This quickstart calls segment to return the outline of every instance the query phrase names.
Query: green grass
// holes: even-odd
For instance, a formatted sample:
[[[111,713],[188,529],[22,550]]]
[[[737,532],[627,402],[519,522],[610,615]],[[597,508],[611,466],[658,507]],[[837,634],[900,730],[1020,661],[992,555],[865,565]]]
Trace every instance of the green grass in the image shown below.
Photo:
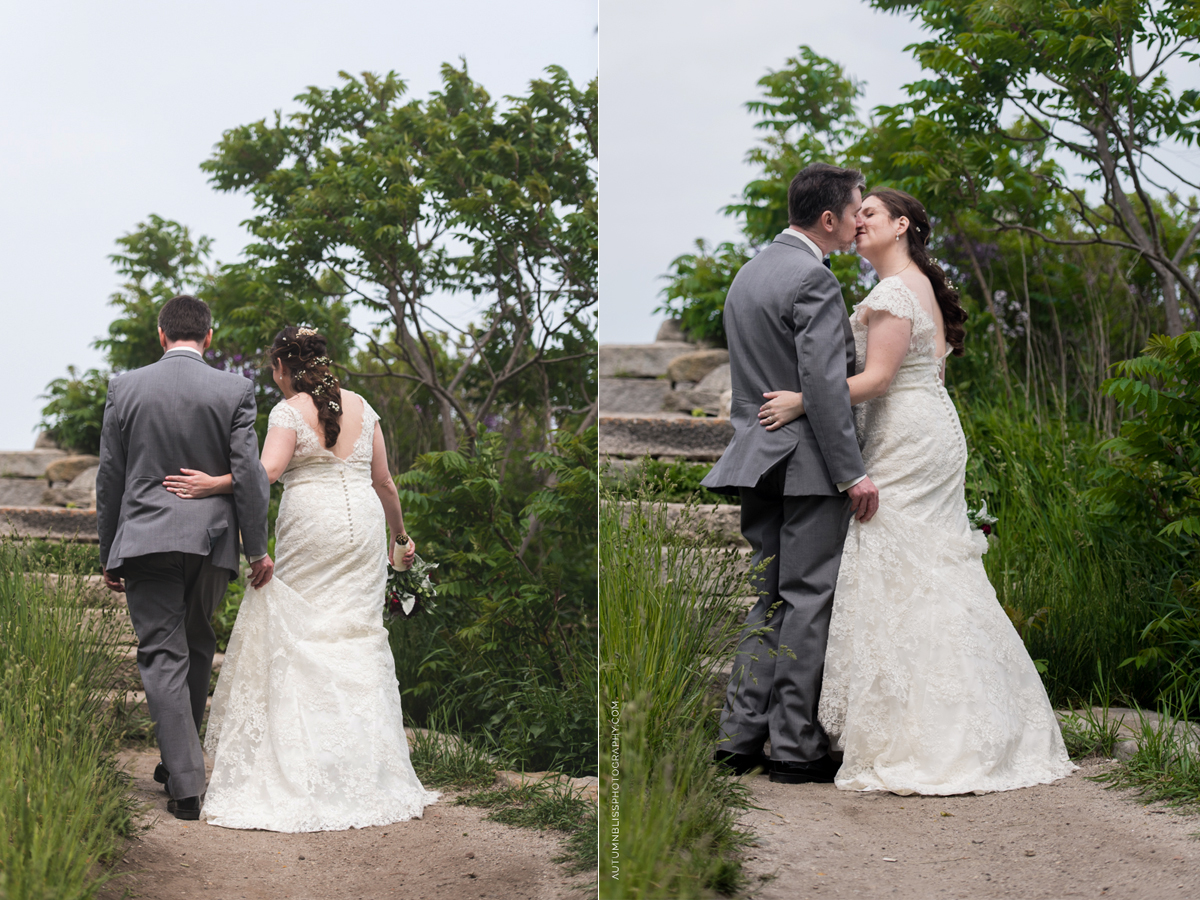
[[[668,526],[662,503],[638,499],[620,505],[611,493],[603,494],[600,515],[600,679],[603,740],[601,744],[600,896],[604,898],[667,897],[694,898],[734,892],[743,882],[739,855],[751,838],[736,826],[737,815],[750,805],[748,791],[739,781],[720,774],[711,761],[717,738],[717,717],[721,700],[711,689],[718,672],[732,658],[740,631],[736,621],[737,599],[754,594],[738,552],[685,537],[686,525]]]
[[[610,464],[601,477],[604,487],[618,499],[632,500],[640,497],[671,502],[698,502],[705,505],[714,503],[735,504],[739,502],[737,497],[713,492],[699,484],[712,468],[712,463],[700,463],[678,460],[670,463],[646,457],[633,464],[620,469]]]
[[[1116,768],[1096,778],[1111,787],[1133,789],[1143,803],[1161,802],[1193,814],[1200,814],[1200,725],[1189,717],[1188,710],[1195,707],[1195,698],[1177,695],[1172,699],[1164,699],[1159,706],[1159,717],[1156,722],[1141,716],[1138,730],[1132,735],[1138,746],[1132,757]]]
[[[88,615],[78,574],[89,570],[88,549],[64,545],[43,556],[37,547],[5,541],[0,542],[0,896],[8,900],[70,900],[93,897],[111,877],[105,867],[115,858],[133,827],[126,780],[113,763],[118,735],[104,709],[104,693],[115,676],[115,661],[107,646],[116,636],[117,622]],[[51,591],[26,580],[27,563],[32,556],[42,570],[65,575]]]

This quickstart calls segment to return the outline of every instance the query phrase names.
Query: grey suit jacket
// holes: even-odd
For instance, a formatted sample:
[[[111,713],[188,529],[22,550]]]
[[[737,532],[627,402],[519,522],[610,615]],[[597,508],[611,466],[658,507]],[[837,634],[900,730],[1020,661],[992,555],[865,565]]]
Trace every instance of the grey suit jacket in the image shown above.
[[[260,462],[255,428],[256,408],[252,382],[242,376],[213,369],[193,352],[177,350],[166,353],[159,362],[110,379],[102,428],[96,499],[101,563],[115,575],[128,559],[152,553],[178,551],[212,557],[212,563],[236,575],[240,567],[239,530],[248,556],[266,554],[269,482]],[[162,486],[166,475],[179,473],[180,468],[193,468],[216,476],[233,473],[233,493],[200,499],[182,500]]]
[[[785,496],[838,495],[837,483],[856,479],[866,473],[856,435],[846,379],[855,373],[854,341],[838,281],[800,240],[781,235],[741,268],[728,291],[723,318],[730,354],[732,389],[731,422],[734,428],[733,440],[702,484],[715,491],[736,494],[741,487],[754,487],[765,473],[787,458]],[[803,391],[806,414],[774,431],[767,431],[756,417],[765,392],[776,390]]]

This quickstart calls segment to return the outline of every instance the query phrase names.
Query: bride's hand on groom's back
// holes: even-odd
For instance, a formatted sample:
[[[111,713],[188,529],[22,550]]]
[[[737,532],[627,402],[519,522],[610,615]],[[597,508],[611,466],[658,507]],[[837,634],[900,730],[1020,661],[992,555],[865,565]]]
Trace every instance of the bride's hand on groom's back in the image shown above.
[[[167,475],[162,485],[181,499],[198,499],[221,493],[227,493],[232,492],[224,489],[228,480],[231,489],[231,480],[230,476],[214,477],[198,470],[180,468],[181,475]]]
[[[768,401],[761,406],[758,415],[760,425],[764,426],[769,431],[774,431],[804,414],[803,394],[798,392],[784,391],[773,391],[762,394]]]

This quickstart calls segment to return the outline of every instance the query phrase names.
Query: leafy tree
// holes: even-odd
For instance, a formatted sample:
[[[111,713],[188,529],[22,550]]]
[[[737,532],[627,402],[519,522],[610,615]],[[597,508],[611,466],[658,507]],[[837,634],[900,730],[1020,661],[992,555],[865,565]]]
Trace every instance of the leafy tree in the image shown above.
[[[908,86],[910,100],[885,112],[885,118],[911,131],[912,149],[901,155],[904,163],[925,168],[927,195],[961,196],[995,227],[1021,231],[1057,245],[1099,244],[1130,251],[1146,262],[1157,278],[1170,335],[1184,332],[1176,286],[1181,287],[1200,315],[1200,284],[1195,240],[1200,233],[1200,205],[1189,203],[1190,228],[1177,236],[1165,225],[1156,192],[1166,192],[1160,180],[1170,177],[1187,189],[1200,187],[1169,160],[1172,150],[1192,146],[1200,130],[1200,90],[1171,91],[1162,68],[1172,57],[1200,61],[1200,10],[1192,0],[1039,0],[1000,4],[978,0],[931,3],[923,0],[870,0],[877,9],[908,12],[932,33],[931,39],[910,47],[930,76]],[[1079,229],[1069,236],[1046,229],[1029,207],[1037,194],[1052,195],[1071,214]],[[1072,157],[1085,167],[1085,179],[1100,186],[1100,205],[1090,204],[1084,190],[1069,183],[1059,165],[1028,166],[1027,155]]]
[[[186,226],[151,213],[146,222],[139,223],[135,229],[116,240],[120,250],[109,257],[119,273],[127,279],[119,291],[110,296],[110,304],[118,309],[120,315],[109,325],[109,337],[96,340],[94,346],[104,350],[110,366],[117,372],[138,368],[156,362],[162,354],[157,335],[157,317],[162,305],[172,297],[182,293],[195,293],[212,283],[214,272],[207,262],[211,253],[212,239],[202,236],[194,239]]]
[[[596,208],[596,84],[578,91],[563,70],[555,67],[502,110],[469,77],[464,67],[443,66],[443,88],[424,102],[404,99],[406,84],[394,74],[343,76],[341,88],[313,89],[297,98],[304,109],[285,120],[281,115],[227,131],[212,158],[203,164],[217,190],[249,192],[258,212],[248,225],[256,241],[247,248],[246,277],[288,294],[343,301],[383,314],[379,332],[364,336],[384,376],[421,384],[439,411],[442,446],[450,451],[476,439],[491,416],[505,414],[506,407],[538,405],[543,433],[567,420],[582,428],[595,417],[595,399],[589,386],[594,368]],[[445,292],[487,300],[479,322],[460,328],[441,309]]]
[[[755,127],[768,133],[761,144],[748,151],[746,160],[760,168],[761,174],[744,187],[742,202],[725,206],[722,212],[742,219],[743,243],[724,242],[711,251],[703,240],[697,240],[698,252],[681,255],[672,262],[662,305],[655,310],[680,318],[689,336],[725,346],[722,316],[726,292],[741,266],[788,225],[787,189],[796,172],[814,161],[853,166],[857,145],[866,130],[857,113],[855,102],[862,94],[862,86],[833,61],[802,45],[780,70],[773,70],[758,81],[763,98],[747,102],[747,109],[761,116]],[[852,299],[861,295],[861,271],[858,259],[848,254],[833,257],[833,269]]]

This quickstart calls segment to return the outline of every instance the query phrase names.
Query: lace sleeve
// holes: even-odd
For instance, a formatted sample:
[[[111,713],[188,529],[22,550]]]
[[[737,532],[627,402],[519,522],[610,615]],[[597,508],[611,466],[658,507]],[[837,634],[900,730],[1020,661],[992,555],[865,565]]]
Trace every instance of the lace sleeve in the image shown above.
[[[365,398],[359,395],[363,405],[363,431],[373,433],[375,423],[380,422],[380,417]]]
[[[295,420],[296,412],[285,400],[273,407],[269,415],[268,424],[268,428],[287,428],[297,432],[297,424]]]
[[[859,305],[872,310],[885,311],[916,324],[918,320],[916,313],[917,300],[910,290],[897,278],[889,278],[879,283]]]

